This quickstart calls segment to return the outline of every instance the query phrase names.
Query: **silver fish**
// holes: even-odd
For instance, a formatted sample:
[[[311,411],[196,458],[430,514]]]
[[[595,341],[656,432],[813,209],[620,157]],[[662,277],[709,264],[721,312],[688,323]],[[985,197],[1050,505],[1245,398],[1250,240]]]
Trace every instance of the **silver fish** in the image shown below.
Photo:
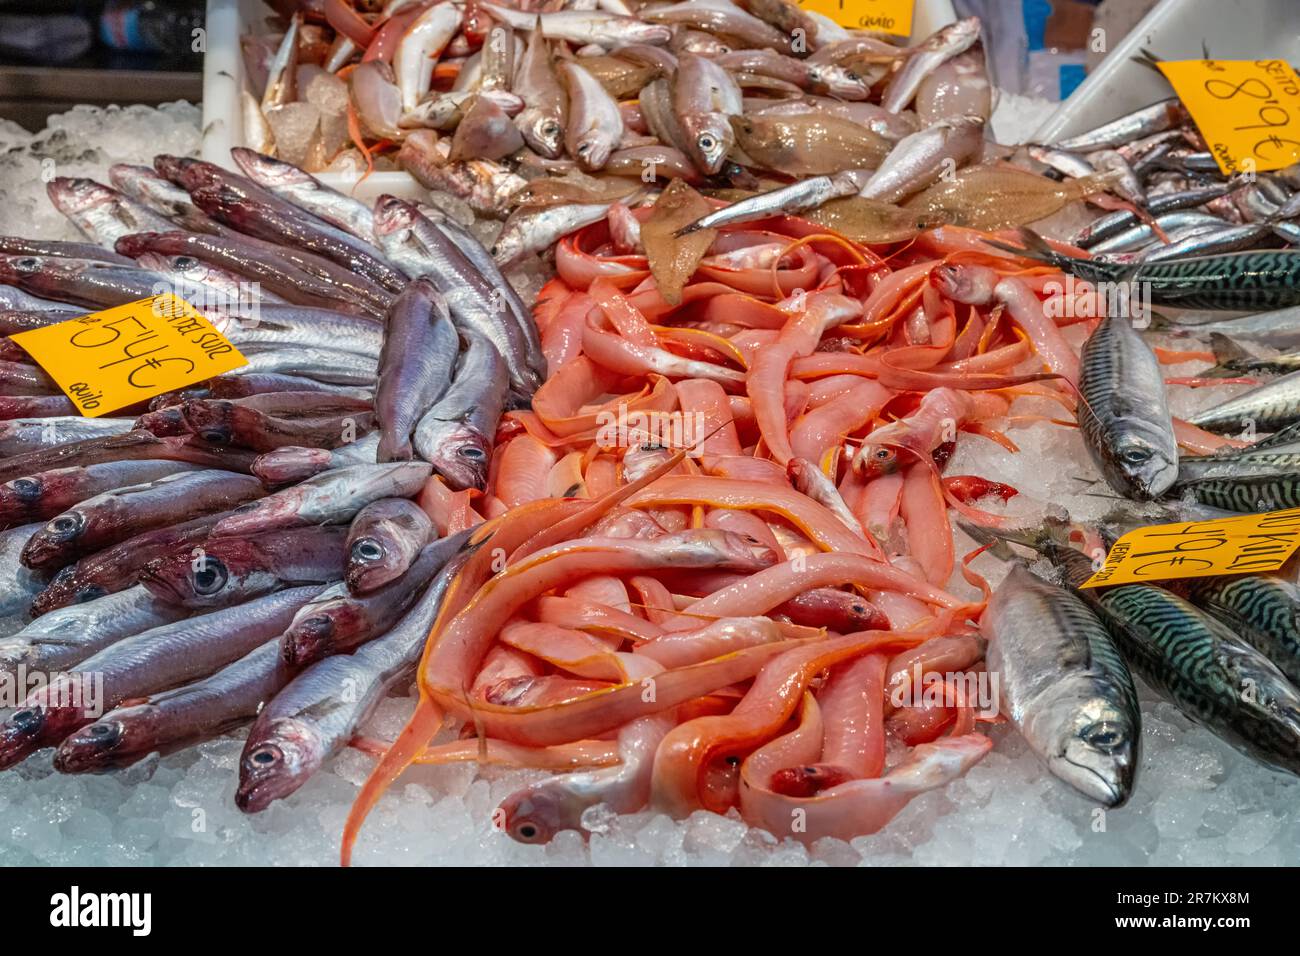
[[[345,581],[352,594],[362,594],[388,583],[403,574],[420,550],[436,536],[436,532],[426,512],[410,500],[402,498],[387,498],[374,502],[361,509],[351,523],[347,541],[347,563]]]
[[[1133,141],[1181,125],[1187,121],[1189,115],[1177,96],[1159,101],[1081,134],[1061,140],[1053,144],[1060,149],[1086,152],[1094,150],[1120,147]]]
[[[1178,447],[1167,402],[1163,374],[1154,355],[1127,318],[1113,315],[1105,317],[1081,349],[1077,418],[1090,454],[1112,488],[1130,498],[1145,499],[1157,498],[1171,487],[1178,475]]]
[[[466,331],[467,346],[451,386],[444,396],[419,420],[414,437],[415,448],[420,457],[431,463],[452,489],[476,488],[484,489],[496,429],[507,397],[509,382],[505,364],[494,346],[486,338],[471,331]]]
[[[980,631],[989,641],[986,657],[989,673],[998,677],[999,706],[1051,772],[1088,797],[1108,807],[1122,806],[1131,793],[1139,759],[1141,717],[1132,678],[1103,623],[1081,598],[1070,591],[1041,580],[1017,562],[994,593],[980,621]]]
[[[944,63],[970,49],[979,38],[981,25],[978,18],[972,17],[951,24],[941,29],[913,49],[901,69],[894,76],[882,97],[882,106],[890,112],[898,113],[908,106],[915,97],[923,81]]]
[[[867,181],[859,193],[864,197],[889,202],[896,202],[934,183],[949,169],[954,170],[976,156],[982,147],[984,120],[976,116],[967,116],[954,120],[946,120],[904,138],[895,145],[876,172]]]

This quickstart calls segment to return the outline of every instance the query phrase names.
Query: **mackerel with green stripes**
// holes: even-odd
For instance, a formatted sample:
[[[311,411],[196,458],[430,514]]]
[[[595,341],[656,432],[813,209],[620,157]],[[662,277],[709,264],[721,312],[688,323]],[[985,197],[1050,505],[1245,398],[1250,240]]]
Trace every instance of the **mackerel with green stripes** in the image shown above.
[[[1171,495],[1180,496],[1190,492],[1197,503],[1217,509],[1242,513],[1252,513],[1300,507],[1300,452],[1265,450],[1230,458],[1208,456],[1183,459],[1180,463],[1178,479],[1171,489]]]
[[[1131,794],[1139,753],[1141,718],[1132,677],[1096,613],[1075,593],[1043,580],[1017,562],[992,596],[980,621],[980,630],[989,641],[986,659],[989,672],[998,676],[999,706],[1054,775],[1107,807],[1121,806]]]
[[[1188,716],[1243,752],[1270,766],[1300,774],[1300,694],[1279,668],[1220,621],[1164,588],[1145,584],[1125,584],[1099,591],[1090,589],[1079,593],[1098,610],[1129,665],[1144,681]],[[1092,574],[1092,560],[1077,550],[1053,545],[1045,549],[1050,560],[1063,569],[1068,582],[1076,586]]]
[[[1300,250],[1264,250],[1205,255],[1147,263],[1131,264],[1108,263],[1074,257],[1055,251],[1033,230],[1021,229],[1024,248],[990,241],[995,247],[1050,264],[1083,280],[1095,283],[1136,283],[1153,305],[1212,311],[1222,310],[1256,312],[1280,309],[1300,304]]]
[[[1300,587],[1282,578],[1262,575],[1191,579],[1186,586],[1189,600],[1228,626],[1263,654],[1296,685],[1300,687]]]
[[[1265,432],[1275,431],[1300,420],[1300,371],[1296,371],[1257,387],[1195,414],[1187,419],[1194,425],[1217,434],[1227,434],[1249,429]]]
[[[1100,323],[1081,349],[1077,419],[1088,451],[1111,487],[1130,498],[1151,499],[1166,493],[1178,476],[1178,447],[1167,402],[1163,374],[1152,351],[1125,318],[1110,315]]]

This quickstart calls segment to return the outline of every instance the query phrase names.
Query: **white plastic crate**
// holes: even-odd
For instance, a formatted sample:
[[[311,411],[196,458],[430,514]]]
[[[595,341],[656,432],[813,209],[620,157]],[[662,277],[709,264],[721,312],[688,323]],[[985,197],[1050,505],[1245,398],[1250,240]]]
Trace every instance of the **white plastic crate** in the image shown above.
[[[244,65],[240,50],[240,37],[248,31],[248,26],[263,21],[270,11],[260,0],[208,0],[206,26],[208,47],[204,66],[202,158],[227,167],[231,167],[230,148],[246,144],[239,97],[245,82]],[[366,200],[386,193],[408,198],[423,197],[427,191],[405,172],[376,172],[358,184],[359,175],[328,173],[319,176],[322,182]],[[956,19],[951,0],[917,0],[913,21],[913,37],[923,37]]]

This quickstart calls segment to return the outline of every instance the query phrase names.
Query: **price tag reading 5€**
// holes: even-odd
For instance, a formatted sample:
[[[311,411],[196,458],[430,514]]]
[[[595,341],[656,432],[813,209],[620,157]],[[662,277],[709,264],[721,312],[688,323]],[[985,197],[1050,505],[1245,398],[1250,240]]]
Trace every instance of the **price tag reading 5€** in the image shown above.
[[[1229,61],[1199,60],[1164,62],[1157,64],[1185,105],[1225,175],[1279,170],[1300,161],[1300,78],[1289,64],[1283,61]]]
[[[46,371],[86,417],[97,417],[163,393],[211,378],[247,364],[247,360],[211,323],[183,299],[168,293],[11,336]]]
[[[1300,508],[1281,511],[1185,523],[1151,526],[1127,532],[1113,545],[1102,567],[1080,587],[1086,588],[1117,584],[1234,574],[1265,573],[1281,568],[1300,546]]]
[[[879,32],[906,37],[911,35],[914,0],[796,0],[801,8],[824,15],[844,27]]]

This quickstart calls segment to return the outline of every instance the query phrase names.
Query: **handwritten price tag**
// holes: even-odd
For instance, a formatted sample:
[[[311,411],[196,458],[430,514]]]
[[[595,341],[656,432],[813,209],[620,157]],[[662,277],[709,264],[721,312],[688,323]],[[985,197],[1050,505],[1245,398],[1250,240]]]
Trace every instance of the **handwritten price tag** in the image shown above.
[[[185,300],[168,293],[11,336],[55,381],[86,417],[97,417],[163,393],[216,376],[248,363],[235,347]]]
[[[1300,77],[1286,61],[1230,61],[1196,60],[1158,63],[1160,69],[1184,103],[1225,175],[1283,169],[1300,161]]]
[[[799,7],[827,16],[843,27],[879,32],[906,37],[911,35],[913,12],[915,0],[797,0]]]
[[[1281,568],[1300,546],[1300,508],[1254,515],[1187,523],[1152,526],[1125,533],[1112,547],[1103,567],[1080,587],[1086,588],[1117,584],[1247,573],[1265,573]]]

